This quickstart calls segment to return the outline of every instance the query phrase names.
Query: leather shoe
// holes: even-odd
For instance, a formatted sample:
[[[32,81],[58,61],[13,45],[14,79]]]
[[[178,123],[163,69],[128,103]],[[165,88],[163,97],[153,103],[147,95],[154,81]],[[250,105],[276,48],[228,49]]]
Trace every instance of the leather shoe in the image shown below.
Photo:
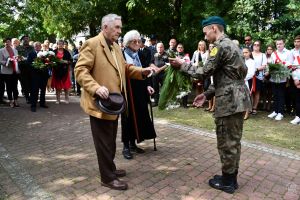
[[[129,148],[124,148],[122,152],[123,155],[125,159],[132,159],[133,157],[133,156]]]
[[[101,185],[112,189],[119,190],[126,190],[128,187],[127,183],[119,180],[117,179],[116,179],[108,183],[106,183],[102,182]]]
[[[47,105],[43,104],[41,105],[40,106],[40,107],[45,108],[49,108]]]
[[[131,146],[130,149],[131,151],[139,154],[145,153],[146,152],[142,149],[136,146]]]
[[[31,107],[31,111],[34,112],[36,112],[36,107]]]
[[[115,170],[114,173],[117,177],[122,177],[126,176],[126,171],[121,169],[117,170]]]

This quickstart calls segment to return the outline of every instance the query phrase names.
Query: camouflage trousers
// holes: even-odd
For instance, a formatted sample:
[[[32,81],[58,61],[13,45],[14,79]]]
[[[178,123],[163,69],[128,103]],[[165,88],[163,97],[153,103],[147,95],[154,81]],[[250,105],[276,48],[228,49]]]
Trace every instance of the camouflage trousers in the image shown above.
[[[222,165],[222,173],[232,174],[238,171],[241,152],[241,142],[243,126],[244,121],[243,118],[244,113],[242,112],[240,113],[236,113],[232,115],[224,117],[219,117],[215,119],[216,126],[217,142],[217,146],[221,161]]]

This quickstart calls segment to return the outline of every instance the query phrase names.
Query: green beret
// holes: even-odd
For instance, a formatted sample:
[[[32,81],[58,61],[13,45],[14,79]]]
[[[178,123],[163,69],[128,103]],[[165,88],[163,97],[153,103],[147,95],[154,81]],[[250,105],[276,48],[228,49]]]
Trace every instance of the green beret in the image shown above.
[[[225,22],[221,17],[217,16],[212,16],[202,21],[202,25],[203,27],[213,24],[218,24],[223,26],[224,28],[225,29],[226,29],[226,25]]]

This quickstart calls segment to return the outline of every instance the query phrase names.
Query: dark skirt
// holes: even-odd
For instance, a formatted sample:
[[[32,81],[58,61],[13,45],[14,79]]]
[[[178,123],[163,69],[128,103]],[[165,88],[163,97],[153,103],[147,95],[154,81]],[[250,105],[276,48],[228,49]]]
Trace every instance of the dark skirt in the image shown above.
[[[130,80],[131,86],[131,93],[128,84],[127,87],[128,94],[127,92],[128,104],[128,110],[122,114],[122,138],[123,142],[128,139],[131,141],[134,139],[136,139],[138,143],[146,139],[151,139],[156,138],[156,134],[152,120],[150,117],[149,109],[148,107],[150,102],[150,98],[147,89],[147,80]]]

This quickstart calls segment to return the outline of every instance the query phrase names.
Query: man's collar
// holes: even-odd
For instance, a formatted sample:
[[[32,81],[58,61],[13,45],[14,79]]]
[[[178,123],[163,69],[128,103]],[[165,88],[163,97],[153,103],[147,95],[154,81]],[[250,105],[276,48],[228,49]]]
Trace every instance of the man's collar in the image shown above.
[[[113,43],[109,40],[103,35],[105,40],[107,44],[110,49],[111,50],[112,50],[111,47],[112,45],[113,47]]]

